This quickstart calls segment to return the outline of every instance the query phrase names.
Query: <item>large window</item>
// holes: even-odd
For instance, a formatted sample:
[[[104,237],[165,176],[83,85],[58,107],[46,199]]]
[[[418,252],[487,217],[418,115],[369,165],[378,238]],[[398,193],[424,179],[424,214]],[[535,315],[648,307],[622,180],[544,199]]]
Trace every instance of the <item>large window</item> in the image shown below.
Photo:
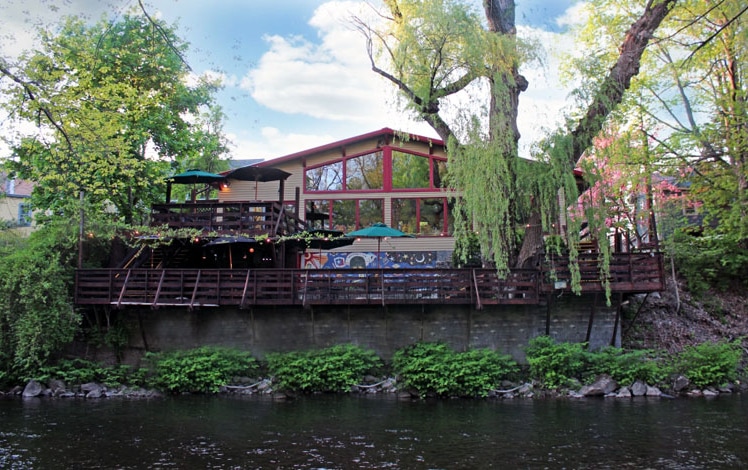
[[[327,228],[347,232],[368,226],[374,223],[383,221],[383,199],[365,199],[335,200],[321,199],[307,202],[307,221],[316,227]]]
[[[393,150],[392,155],[392,189],[427,189],[440,188],[442,184],[442,179],[446,171],[446,161],[431,157],[416,155]]]
[[[383,189],[383,180],[384,168],[383,153],[379,151],[371,153],[344,159],[317,167],[306,169],[305,174],[306,182],[306,192],[331,191],[346,191],[379,190]]]
[[[367,191],[398,190],[429,190],[442,188],[443,179],[446,173],[446,160],[440,157],[419,155],[393,150],[390,159],[386,159],[383,150],[356,156],[346,157],[334,162],[311,168],[305,169],[305,192],[345,191]]]
[[[307,191],[339,191],[343,189],[343,162],[336,162],[311,169],[307,169],[305,173]]]
[[[347,159],[345,162],[346,173],[345,177],[347,190],[370,190],[383,188],[383,159],[382,152],[377,152]]]
[[[430,235],[434,236],[447,234],[451,232],[451,221],[449,217],[447,198],[397,198],[392,200],[392,222],[393,226],[404,232],[423,235]]]

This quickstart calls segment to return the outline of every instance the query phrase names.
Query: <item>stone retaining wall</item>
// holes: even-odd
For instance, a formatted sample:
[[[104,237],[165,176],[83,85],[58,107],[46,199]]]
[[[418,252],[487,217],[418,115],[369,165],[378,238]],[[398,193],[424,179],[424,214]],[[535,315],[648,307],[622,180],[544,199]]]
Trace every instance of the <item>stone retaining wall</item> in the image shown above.
[[[342,343],[353,343],[373,350],[384,359],[389,359],[397,349],[421,341],[443,341],[455,349],[489,348],[509,354],[520,362],[524,361],[524,348],[532,337],[548,333],[559,341],[583,342],[589,336],[591,349],[598,349],[613,344],[620,347],[620,326],[616,327],[616,306],[606,307],[603,299],[592,296],[577,297],[569,296],[561,299],[554,298],[550,305],[516,306],[485,306],[480,311],[468,306],[437,305],[318,307],[308,309],[281,307],[254,308],[245,310],[225,308],[207,308],[190,311],[183,308],[129,309],[117,312],[127,324],[130,336],[126,359],[136,359],[147,349],[152,351],[186,349],[207,345],[220,345],[249,350],[258,358],[263,358],[267,353],[320,348]]]

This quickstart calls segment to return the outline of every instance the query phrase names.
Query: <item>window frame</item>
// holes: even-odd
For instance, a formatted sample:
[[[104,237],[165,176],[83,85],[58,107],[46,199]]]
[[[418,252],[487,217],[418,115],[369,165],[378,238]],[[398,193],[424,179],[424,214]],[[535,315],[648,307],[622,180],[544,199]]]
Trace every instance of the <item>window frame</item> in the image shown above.
[[[33,210],[30,202],[22,202],[18,204],[18,212],[17,225],[20,227],[28,227],[32,225]]]
[[[395,201],[401,199],[415,202],[415,212],[414,216],[417,223],[415,225],[416,231],[408,232],[423,237],[436,237],[451,236],[451,228],[454,223],[450,224],[450,218],[451,208],[448,196],[422,196],[418,197],[393,197],[391,202],[390,213],[390,219],[393,227],[398,228],[400,220],[397,220],[395,216]],[[421,232],[421,225],[422,219],[421,217],[422,207],[427,200],[441,199],[442,204],[441,225],[441,230],[439,234],[429,233],[425,234]]]
[[[349,231],[357,230],[367,225],[361,223],[361,201],[379,201],[381,214],[380,221],[384,221],[385,209],[385,199],[382,197],[362,197],[358,198],[328,198],[306,199],[305,206],[309,207],[312,202],[317,208],[326,206],[326,212],[316,212],[319,214],[325,214],[328,216],[324,219],[313,219],[322,221],[322,227],[326,226],[331,229],[337,230],[335,222],[335,208],[336,204],[352,202],[355,205],[353,217],[353,228],[344,230]],[[323,202],[326,204],[319,204]]]
[[[449,159],[445,157],[404,149],[399,147],[383,146],[384,147],[332,159],[303,169],[304,194],[331,194],[388,193],[424,192],[442,190],[446,188],[435,184],[435,174],[440,163],[446,164]],[[417,188],[393,188],[393,152],[405,154],[427,159],[429,168],[429,187]],[[354,159],[378,153],[382,152],[382,187],[369,189],[348,189],[348,162]],[[341,189],[325,190],[317,190],[309,188],[307,184],[307,172],[313,171],[323,167],[341,164]]]

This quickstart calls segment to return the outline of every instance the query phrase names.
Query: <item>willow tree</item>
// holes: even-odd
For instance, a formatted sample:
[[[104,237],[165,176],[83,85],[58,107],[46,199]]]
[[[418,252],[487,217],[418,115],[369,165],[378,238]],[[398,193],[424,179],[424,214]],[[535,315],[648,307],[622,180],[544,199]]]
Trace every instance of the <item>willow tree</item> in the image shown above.
[[[553,171],[539,170],[539,165],[525,164],[519,158],[517,117],[521,93],[527,89],[528,81],[519,73],[520,65],[533,58],[533,49],[516,37],[514,0],[484,0],[482,13],[472,7],[472,2],[460,0],[385,0],[385,26],[381,28],[359,21],[357,26],[369,39],[372,70],[390,81],[399,89],[407,109],[428,123],[448,145],[450,186],[460,191],[461,196],[455,203],[455,234],[459,244],[473,231],[477,234],[482,254],[493,262],[500,273],[505,273],[513,265],[521,264],[542,247],[541,231],[550,229],[558,188],[563,187],[571,199],[576,197],[572,171],[584,151],[601,128],[606,117],[621,100],[633,77],[637,74],[641,57],[651,37],[677,0],[650,0],[641,6],[640,15],[620,40],[620,53],[590,98],[587,109],[574,124],[547,143],[546,153],[553,156]],[[462,106],[452,98],[468,94]],[[483,100],[474,99],[482,92]]]
[[[14,61],[0,59],[0,75],[6,85],[2,90],[6,95],[3,105],[13,120],[35,126],[33,131],[12,136],[9,143],[14,154],[7,166],[16,176],[36,183],[31,203],[42,213],[69,218],[77,214],[80,207],[79,194],[83,192],[89,213],[107,213],[128,223],[136,222],[149,205],[163,194],[162,182],[172,166],[177,167],[182,159],[216,161],[224,151],[220,134],[203,125],[205,121],[221,123],[212,98],[217,85],[203,79],[194,85],[188,83],[189,68],[182,57],[187,47],[170,27],[145,15],[127,14],[114,23],[104,21],[91,25],[76,17],[66,18],[58,30],[42,29],[39,33],[39,47]],[[18,125],[18,130],[30,127]]]

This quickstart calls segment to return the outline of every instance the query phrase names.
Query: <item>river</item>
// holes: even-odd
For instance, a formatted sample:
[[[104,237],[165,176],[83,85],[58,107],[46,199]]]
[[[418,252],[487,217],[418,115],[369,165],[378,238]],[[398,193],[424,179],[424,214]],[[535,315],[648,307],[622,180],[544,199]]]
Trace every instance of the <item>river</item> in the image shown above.
[[[399,401],[390,397],[320,395],[282,402],[262,398],[204,397],[190,396],[150,400],[12,399],[0,399],[0,469],[448,469],[517,468],[558,469],[643,468],[666,469],[748,468],[748,396],[722,396],[716,399],[687,399],[479,400]]]

